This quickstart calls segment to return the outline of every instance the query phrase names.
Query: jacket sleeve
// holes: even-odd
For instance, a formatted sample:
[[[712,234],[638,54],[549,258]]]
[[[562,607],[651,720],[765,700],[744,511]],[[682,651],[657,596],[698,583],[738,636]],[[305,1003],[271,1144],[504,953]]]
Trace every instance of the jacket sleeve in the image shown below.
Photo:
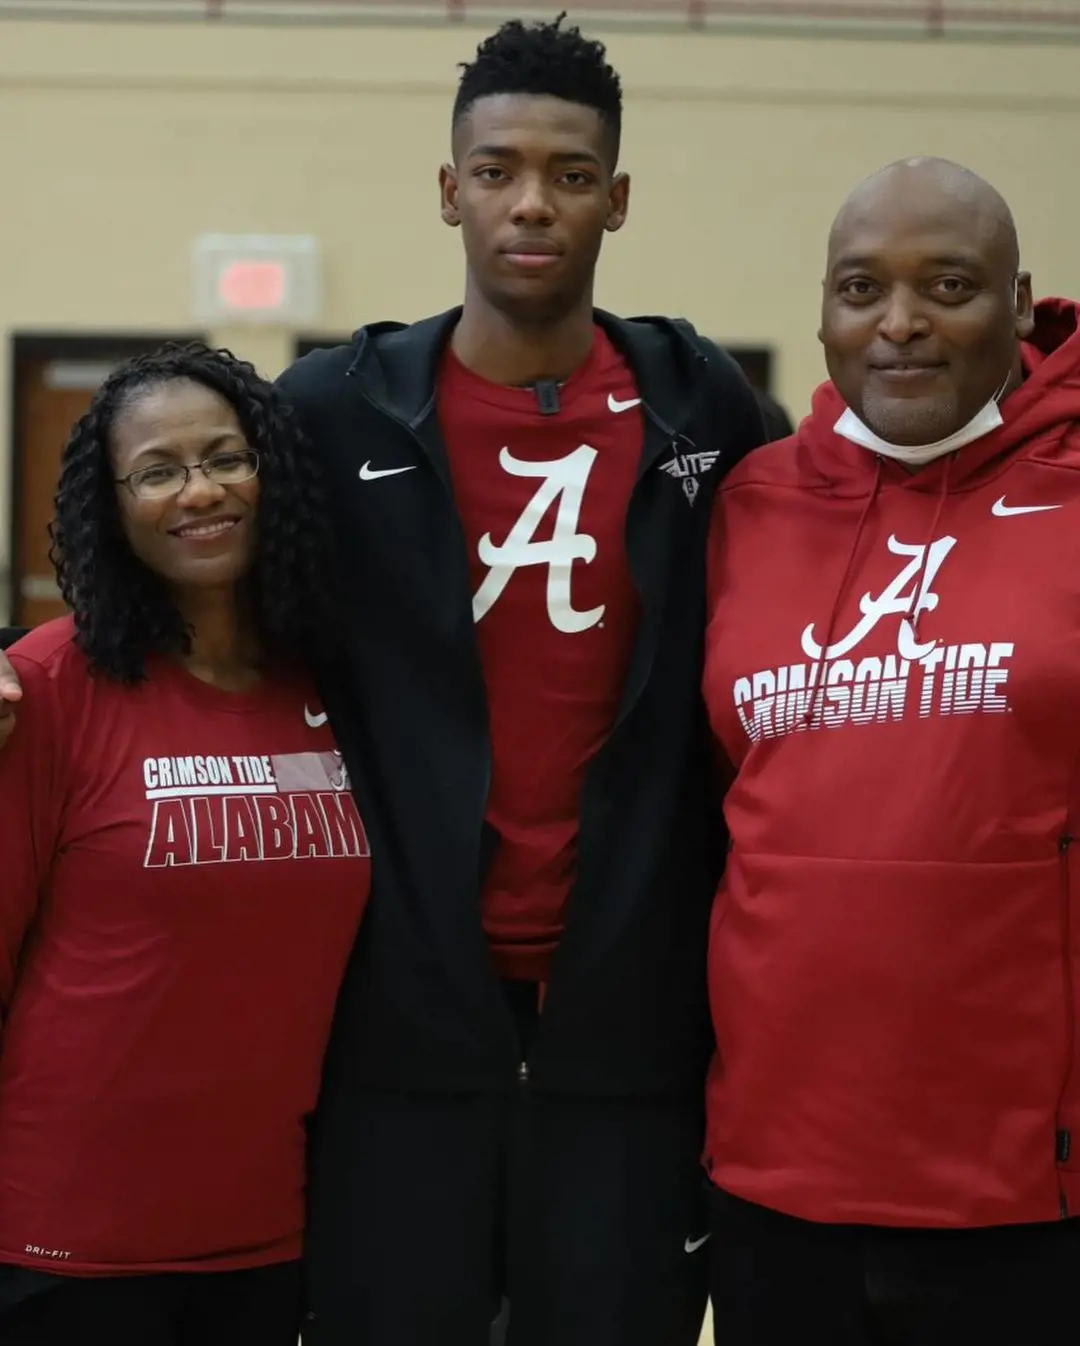
[[[316,349],[296,360],[281,373],[275,381],[275,388],[282,401],[298,422],[307,440],[309,450],[319,459],[320,443],[319,427],[328,403],[334,400],[332,396],[333,380],[328,379],[328,372],[336,357],[340,362],[339,347],[331,350]]]
[[[5,650],[23,637],[28,634],[28,630],[23,628],[9,627],[0,628],[0,650]]]
[[[721,471],[724,475],[752,450],[766,442],[767,436],[758,397],[735,360],[712,341],[698,336],[698,344],[708,364],[710,385],[709,406],[713,429],[713,440],[721,449]]]
[[[306,432],[308,428],[309,412],[308,400],[305,394],[305,363],[308,357],[301,357],[286,368],[274,381],[274,387],[283,401],[300,422]]]
[[[56,680],[40,664],[13,651],[11,661],[25,691],[18,712],[18,728],[0,756],[0,960],[0,1029],[5,1021],[14,991],[19,957],[42,892],[47,883],[58,841],[62,808],[61,781],[62,741],[59,734],[64,717],[58,712]]]
[[[765,392],[755,389],[755,394],[763,420],[767,440],[773,442],[790,437],[795,433],[795,428],[785,408],[775,399]]]

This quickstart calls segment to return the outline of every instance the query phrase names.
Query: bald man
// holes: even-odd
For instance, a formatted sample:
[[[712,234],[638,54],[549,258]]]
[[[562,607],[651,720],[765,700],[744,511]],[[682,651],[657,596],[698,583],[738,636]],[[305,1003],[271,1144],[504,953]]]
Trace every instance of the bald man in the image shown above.
[[[1074,1304],[1080,1291],[1080,857],[1080,310],[1063,299],[1034,303],[1009,210],[999,194],[969,170],[937,159],[895,163],[856,188],[830,235],[820,330],[829,376],[796,436],[753,453],[721,484],[711,537],[705,693],[713,732],[733,774],[725,806],[732,847],[711,925],[710,996],[719,1050],[709,1078],[706,1162],[712,1182],[712,1293],[718,1346],[1042,1346],[1077,1338]]]

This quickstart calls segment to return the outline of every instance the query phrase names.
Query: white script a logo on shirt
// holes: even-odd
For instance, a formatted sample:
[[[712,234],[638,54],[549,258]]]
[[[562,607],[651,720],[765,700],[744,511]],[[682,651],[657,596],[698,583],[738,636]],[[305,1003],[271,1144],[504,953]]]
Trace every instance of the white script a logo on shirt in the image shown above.
[[[571,588],[572,567],[575,561],[591,562],[597,554],[597,542],[591,535],[577,532],[582,502],[591,469],[598,455],[593,447],[583,444],[565,457],[554,461],[525,461],[516,459],[505,446],[498,457],[504,471],[518,477],[543,479],[502,543],[496,545],[489,531],[478,543],[478,557],[489,569],[473,600],[474,621],[479,622],[496,603],[519,566],[547,565],[546,603],[550,621],[555,629],[568,635],[586,631],[600,622],[605,612],[604,604],[582,612],[573,607]],[[536,540],[536,533],[543,518],[557,499],[558,504],[552,536],[549,540]]]

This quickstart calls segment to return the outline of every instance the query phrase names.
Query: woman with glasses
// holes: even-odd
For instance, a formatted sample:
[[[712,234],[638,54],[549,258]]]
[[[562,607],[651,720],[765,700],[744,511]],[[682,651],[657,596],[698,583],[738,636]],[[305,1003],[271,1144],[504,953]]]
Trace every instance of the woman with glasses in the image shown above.
[[[315,684],[294,653],[322,669],[332,657],[319,485],[297,428],[270,385],[229,353],[196,345],[168,347],[117,369],[74,430],[64,456],[52,538],[60,588],[72,615],[36,629],[10,651],[25,690],[18,733],[0,759],[0,1334],[4,1346],[297,1346],[306,1117],[314,1107],[336,993],[367,900],[370,864],[366,836]]]

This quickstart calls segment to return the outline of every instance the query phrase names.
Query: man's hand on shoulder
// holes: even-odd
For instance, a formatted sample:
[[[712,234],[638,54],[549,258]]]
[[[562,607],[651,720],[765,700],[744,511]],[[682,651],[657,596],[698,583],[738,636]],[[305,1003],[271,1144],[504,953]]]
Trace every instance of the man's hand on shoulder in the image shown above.
[[[0,650],[0,751],[4,747],[14,730],[16,722],[15,708],[22,695],[21,685],[10,663],[4,654]]]

